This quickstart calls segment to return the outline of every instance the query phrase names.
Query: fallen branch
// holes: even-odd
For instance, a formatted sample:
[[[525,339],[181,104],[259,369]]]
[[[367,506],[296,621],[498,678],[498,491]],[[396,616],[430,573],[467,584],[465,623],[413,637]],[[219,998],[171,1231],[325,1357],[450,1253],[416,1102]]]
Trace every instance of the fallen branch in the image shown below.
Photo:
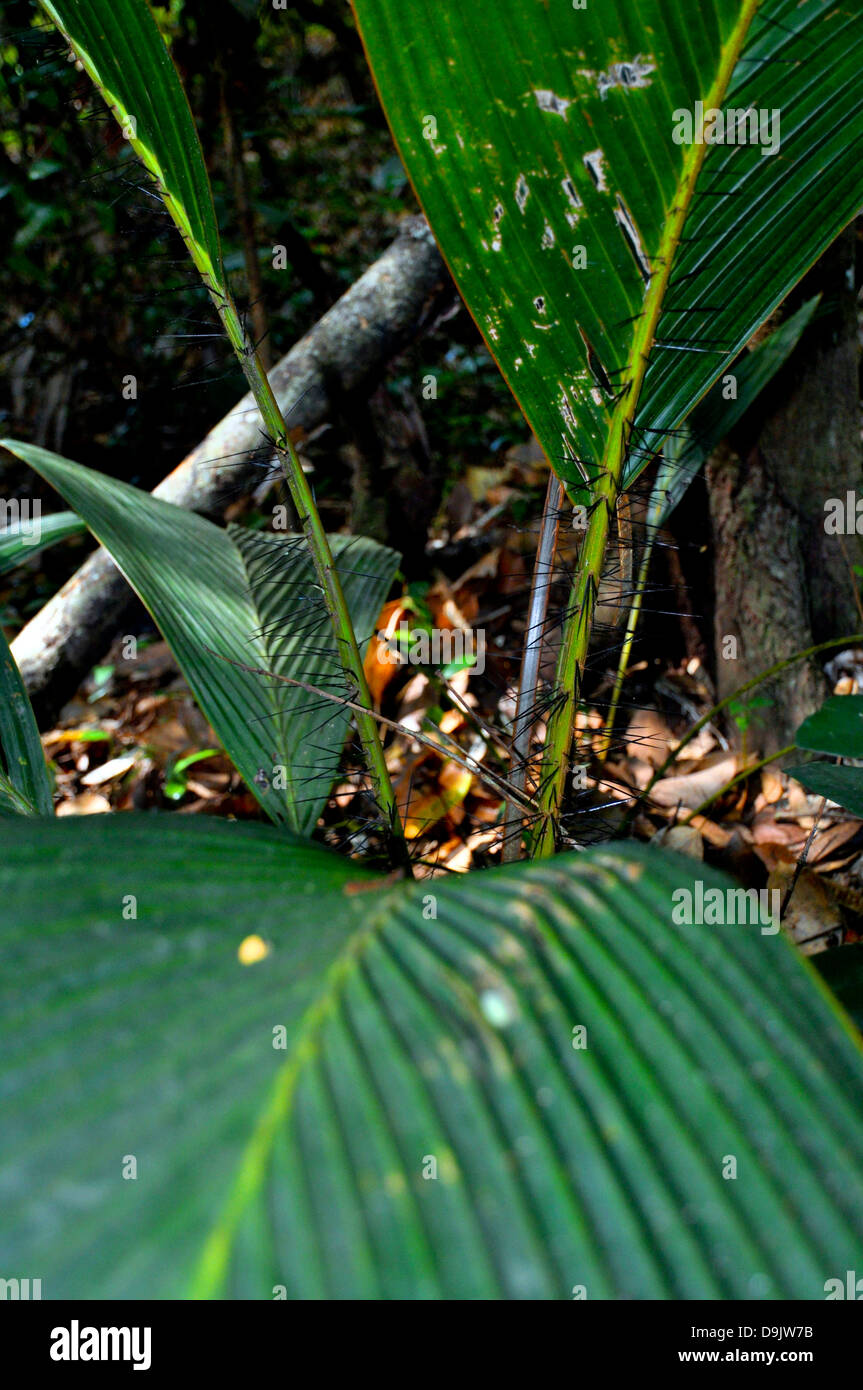
[[[292,424],[310,430],[332,415],[337,394],[373,386],[387,363],[422,331],[451,292],[447,273],[424,218],[407,217],[390,247],[275,366],[269,377],[277,402]],[[120,631],[133,599],[130,589],[105,550],[99,547],[20,633],[11,647],[41,725],[50,722]],[[211,517],[220,517],[228,498],[252,489],[261,479],[260,454],[262,431],[260,416],[250,393],[243,397],[203,440],[154,490],[155,496]]]

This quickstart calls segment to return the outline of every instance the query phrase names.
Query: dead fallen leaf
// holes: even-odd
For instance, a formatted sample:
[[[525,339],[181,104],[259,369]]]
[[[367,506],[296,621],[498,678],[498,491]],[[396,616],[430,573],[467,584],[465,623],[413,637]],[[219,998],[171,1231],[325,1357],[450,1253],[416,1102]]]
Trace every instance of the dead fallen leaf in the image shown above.
[[[698,830],[693,825],[669,825],[661,828],[653,838],[653,844],[660,844],[665,848],[698,860],[704,860],[704,847],[702,837]]]
[[[735,833],[741,833],[750,838],[747,828],[737,825],[729,828],[721,825],[702,815],[695,815],[689,823],[691,827],[698,830],[702,838],[714,847],[723,849],[727,847],[735,837]]]
[[[739,772],[738,759],[734,754],[722,754],[706,760],[707,765],[687,773],[661,779],[652,789],[651,797],[659,806],[672,807],[679,805],[695,809],[706,800],[720,791]]]
[[[775,804],[785,795],[787,780],[781,774],[770,768],[763,768],[761,774],[761,796],[766,804]]]
[[[379,708],[384,693],[390,682],[404,667],[395,654],[387,645],[408,617],[408,611],[399,598],[384,605],[368,647],[364,661],[364,670],[374,704]]]
[[[626,752],[630,758],[645,762],[656,768],[662,765],[672,745],[673,735],[668,723],[659,711],[651,709],[644,709],[636,712],[630,721],[626,733]]]
[[[769,871],[782,865],[796,862],[805,844],[808,832],[797,823],[778,822],[769,811],[758,814],[750,827],[754,849],[759,858]]]
[[[108,799],[102,794],[88,791],[70,799],[59,803],[56,812],[57,817],[65,817],[81,815],[104,814],[111,811],[111,805]]]
[[[816,954],[826,949],[837,932],[841,940],[843,921],[842,912],[829,886],[829,881],[804,867],[800,873],[782,918],[783,925],[804,954]],[[782,901],[794,874],[794,865],[779,865],[768,875],[768,888],[778,890]]]
[[[405,835],[408,840],[415,839],[432,829],[434,825],[461,806],[471,787],[473,780],[473,775],[449,759],[441,768],[435,785],[429,790],[413,790],[410,799],[405,819]]]
[[[136,764],[137,754],[114,757],[99,767],[94,768],[81,777],[81,784],[88,787],[100,786],[105,783],[116,780],[124,775]]]
[[[809,850],[808,861],[812,864],[816,863],[820,866],[828,860],[833,858],[842,847],[857,837],[862,828],[860,820],[846,820],[831,824],[819,825]],[[856,850],[849,850],[847,857],[849,859],[856,857]]]

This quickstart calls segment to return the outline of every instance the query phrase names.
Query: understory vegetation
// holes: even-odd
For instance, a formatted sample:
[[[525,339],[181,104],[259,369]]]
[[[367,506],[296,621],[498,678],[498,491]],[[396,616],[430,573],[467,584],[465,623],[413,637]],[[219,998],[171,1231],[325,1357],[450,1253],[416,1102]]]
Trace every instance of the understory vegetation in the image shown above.
[[[0,25],[0,228],[5,292],[0,310],[0,898],[2,1279],[40,1282],[43,1298],[822,1299],[863,1260],[863,644],[860,396],[863,23],[852,0],[630,0],[629,5],[399,0],[217,0],[6,0]]]

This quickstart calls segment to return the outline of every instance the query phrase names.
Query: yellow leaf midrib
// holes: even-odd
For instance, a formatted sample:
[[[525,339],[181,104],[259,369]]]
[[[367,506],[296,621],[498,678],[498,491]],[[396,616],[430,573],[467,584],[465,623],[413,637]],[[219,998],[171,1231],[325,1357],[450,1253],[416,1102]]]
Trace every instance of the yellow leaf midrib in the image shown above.
[[[655,258],[658,268],[652,277],[636,327],[622,390],[606,441],[597,488],[598,493],[612,499],[618,490],[623,476],[631,430],[634,424],[648,365],[678,248],[708,147],[698,136],[703,135],[704,117],[702,113],[702,124],[686,154],[672,207],[665,220],[659,247]],[[763,0],[742,0],[740,14],[732,32],[723,47],[713,86],[703,99],[703,114],[722,105],[754,18]]]

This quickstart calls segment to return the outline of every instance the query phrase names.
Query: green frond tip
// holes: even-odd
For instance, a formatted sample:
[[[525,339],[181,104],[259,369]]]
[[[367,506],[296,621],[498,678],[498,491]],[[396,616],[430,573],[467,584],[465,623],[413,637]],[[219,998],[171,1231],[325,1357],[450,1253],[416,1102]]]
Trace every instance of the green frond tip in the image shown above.
[[[126,0],[120,5],[102,0],[39,0],[44,10],[63,36],[113,112],[123,134],[156,183],[198,269],[211,291],[224,292],[225,280],[216,215],[201,144],[179,76],[146,0]]]

